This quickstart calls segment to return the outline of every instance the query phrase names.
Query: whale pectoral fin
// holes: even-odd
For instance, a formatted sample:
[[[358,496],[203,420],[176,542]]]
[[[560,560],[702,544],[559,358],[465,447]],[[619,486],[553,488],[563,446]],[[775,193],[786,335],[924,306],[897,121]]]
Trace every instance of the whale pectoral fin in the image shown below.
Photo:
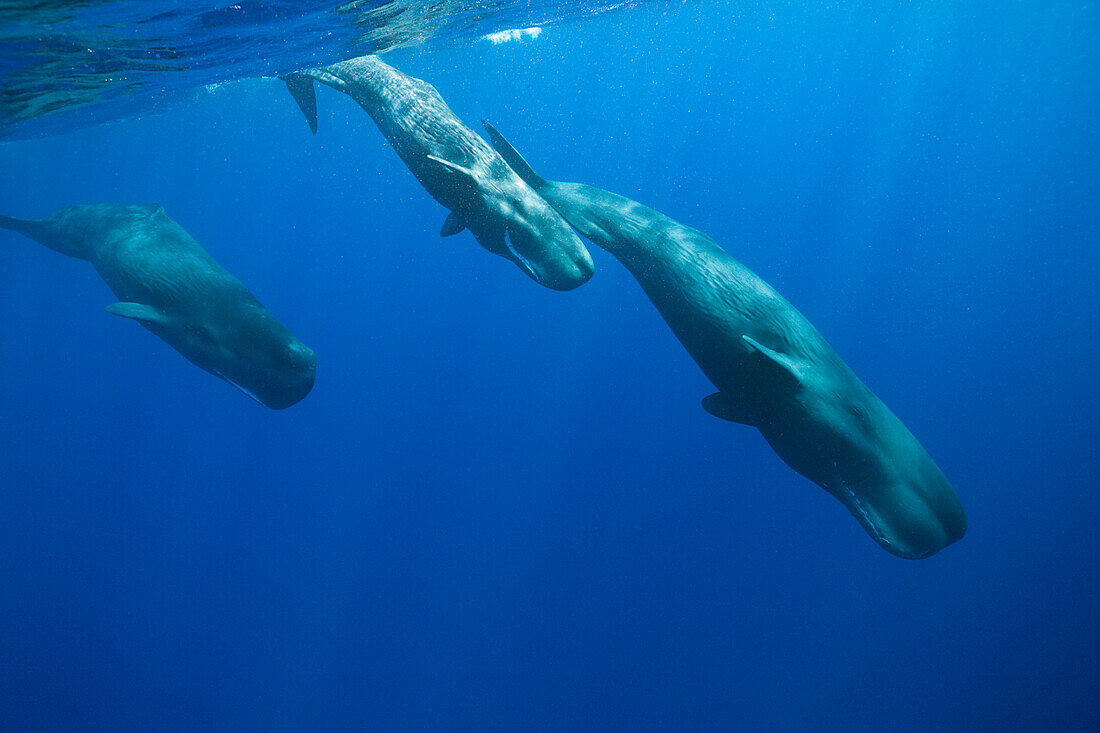
[[[128,302],[118,302],[106,307],[105,310],[109,313],[123,317],[133,319],[143,323],[161,323],[165,320],[162,313],[154,307],[140,303]]]
[[[739,406],[720,392],[716,392],[702,399],[702,407],[710,414],[720,419],[740,424],[752,426],[755,424],[752,418]]]
[[[312,78],[302,74],[295,73],[281,78],[285,83],[289,92],[306,118],[312,132],[316,134],[318,125],[317,116],[316,94]]]
[[[445,178],[445,182],[455,190],[466,196],[477,196],[483,185],[483,177],[475,171],[460,165],[433,155],[426,155],[428,159],[440,165],[445,172],[441,177]]]
[[[536,190],[546,185],[546,181],[535,173],[529,164],[507,140],[486,120],[481,121],[488,134],[493,148],[504,160],[513,171],[530,186]]]
[[[460,176],[464,184],[475,187],[479,186],[480,177],[478,173],[470,169],[460,165],[429,154],[427,158],[445,167],[447,170]]]
[[[465,223],[453,212],[447,216],[440,232],[440,237],[449,237],[459,233],[466,228]]]
[[[787,355],[764,346],[747,335],[741,336],[751,351],[761,357],[777,377],[786,382],[791,386],[796,386],[802,382],[802,369],[796,361]]]

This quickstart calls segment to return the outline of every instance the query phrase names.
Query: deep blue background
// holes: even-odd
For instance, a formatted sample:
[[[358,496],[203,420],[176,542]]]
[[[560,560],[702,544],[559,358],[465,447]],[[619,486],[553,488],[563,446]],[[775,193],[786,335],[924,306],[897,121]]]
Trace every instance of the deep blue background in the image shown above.
[[[35,217],[76,202],[160,203],[320,356],[317,387],[300,406],[268,412],[189,363],[137,325],[101,312],[114,299],[88,265],[0,233],[0,497],[0,721],[7,730],[584,730],[1087,731],[1100,721],[1098,405],[1100,185],[1097,19],[1094,3],[949,3],[657,4],[546,31],[534,42],[406,51],[388,58],[408,73],[430,79],[467,123],[489,116],[545,176],[591,183],[637,199],[710,234],[793,302],[922,441],[955,485],[971,517],[968,536],[928,561],[902,561],[880,550],[837,502],[783,465],[754,431],[709,418],[698,401],[712,390],[625,271],[597,250],[597,277],[574,293],[547,292],[465,235],[437,238],[445,212],[424,193],[360,109],[347,97],[323,88],[315,139],[276,80],[229,84],[172,113],[0,148],[0,212]]]

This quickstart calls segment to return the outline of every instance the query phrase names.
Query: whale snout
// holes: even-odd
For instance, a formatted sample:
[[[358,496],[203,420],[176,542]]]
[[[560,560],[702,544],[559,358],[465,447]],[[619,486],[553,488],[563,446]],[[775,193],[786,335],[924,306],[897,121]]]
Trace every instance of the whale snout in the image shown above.
[[[903,523],[893,525],[889,534],[880,538],[874,534],[876,530],[868,529],[879,540],[881,545],[893,554],[906,559],[920,559],[927,558],[962,538],[965,533],[967,525],[965,515],[960,511],[959,516],[946,518],[929,516],[923,517],[917,521],[910,520]]]
[[[258,357],[249,364],[231,371],[218,369],[211,370],[257,402],[270,409],[280,410],[290,407],[305,398],[313,388],[316,374],[316,355],[311,349],[295,339],[278,350],[278,356],[269,355],[261,361]]]
[[[593,276],[595,268],[590,254],[575,234],[562,222],[561,228],[555,227],[547,232],[535,232],[520,228],[505,230],[504,239],[508,252],[505,256],[512,260],[531,278],[545,287],[559,291],[568,291],[586,283]]]
[[[536,279],[544,286],[557,291],[568,291],[583,285],[591,279],[595,271],[594,264],[589,253],[582,245],[579,252],[568,252],[552,259],[541,268],[541,272]]]
[[[305,398],[311,391],[315,383],[317,358],[314,351],[300,342],[296,341],[289,345],[288,349],[289,357],[289,367],[279,381],[279,386],[268,398],[263,401],[266,406],[272,409],[284,409],[293,405]]]
[[[308,373],[311,377],[315,374],[316,366],[316,355],[314,351],[299,341],[295,340],[288,347],[291,363],[303,373]]]
[[[834,492],[881,547],[898,556],[907,559],[927,558],[963,537],[967,528],[967,519],[960,500],[951,485],[929,458],[929,465],[908,475],[876,485],[842,486],[840,492]]]

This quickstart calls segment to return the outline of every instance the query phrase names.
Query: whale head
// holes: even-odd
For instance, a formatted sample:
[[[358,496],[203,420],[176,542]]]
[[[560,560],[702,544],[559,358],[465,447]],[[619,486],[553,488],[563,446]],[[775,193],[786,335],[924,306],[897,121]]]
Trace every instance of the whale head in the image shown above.
[[[293,337],[289,342],[273,343],[265,350],[249,354],[246,360],[233,362],[239,369],[218,370],[217,374],[262,405],[272,409],[284,409],[295,404],[308,395],[314,385],[316,370],[316,354],[309,348]]]
[[[316,354],[294,336],[262,306],[247,309],[240,320],[230,325],[215,325],[206,329],[205,338],[200,339],[198,358],[192,360],[228,382],[261,404],[272,409],[284,409],[303,399],[313,388],[316,372]]]
[[[594,274],[594,265],[590,255],[575,233],[555,211],[538,195],[528,190],[528,195],[494,196],[485,200],[493,223],[487,235],[478,236],[478,241],[488,250],[513,262],[531,278],[547,288],[562,291],[570,290],[587,282]]]
[[[826,490],[844,504],[876,542],[895,555],[911,559],[928,557],[964,536],[968,524],[963,507],[951,484],[910,430],[834,355],[812,363],[800,362],[747,339],[767,366],[765,375],[779,385],[773,402],[756,411],[765,416],[756,423],[766,440],[787,464]]]
[[[316,359],[314,352],[295,337],[242,286],[233,296],[207,302],[200,313],[130,302],[120,302],[107,307],[108,312],[138,321],[196,365],[228,382],[255,401],[271,409],[284,409],[303,399],[311,390],[315,381]]]
[[[885,549],[903,558],[916,559],[927,557],[959,539],[966,533],[967,521],[960,500],[948,480],[923,447],[897,417],[876,397],[864,388],[858,396],[831,393],[805,399],[804,442],[812,442],[804,454],[812,457],[806,473],[846,506],[869,534]],[[827,446],[827,452],[812,455]]]
[[[436,166],[455,201],[461,203],[443,225],[442,236],[451,236],[467,226],[483,248],[514,263],[533,280],[548,288],[561,291],[570,290],[587,282],[594,274],[594,265],[589,253],[574,231],[551,205],[502,161],[491,172],[475,170],[429,154],[426,159]]]

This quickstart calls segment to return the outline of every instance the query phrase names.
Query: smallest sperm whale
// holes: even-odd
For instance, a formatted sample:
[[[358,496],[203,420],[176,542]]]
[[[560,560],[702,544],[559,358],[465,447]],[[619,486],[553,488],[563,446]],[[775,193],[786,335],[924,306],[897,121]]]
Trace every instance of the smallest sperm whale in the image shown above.
[[[227,381],[264,406],[279,410],[297,403],[309,393],[315,381],[316,354],[290,333],[239,280],[224,269],[159,205],[140,206],[103,204],[70,206],[38,221],[0,216],[0,228],[16,231],[62,254],[89,261],[120,301],[105,308],[109,313],[136,320],[199,367]]]
[[[588,281],[594,272],[592,258],[577,236],[555,211],[514,173],[495,151],[457,117],[431,84],[404,74],[373,56],[363,56],[320,68],[300,71],[283,78],[314,133],[317,128],[316,100],[313,79],[351,96],[369,115],[409,169],[434,199],[451,211],[440,232],[445,238],[468,228],[484,249],[510,260],[537,283],[554,290],[570,290]]]
[[[756,427],[782,460],[840,501],[879,545],[899,557],[915,559],[929,556],[964,536],[968,520],[954,488],[914,436],[873,392],[863,384],[801,313],[755,274],[719,247],[709,236],[627,198],[588,185],[544,180],[493,127],[485,123],[494,146],[520,175],[585,236],[610,253],[631,272],[683,346],[719,391],[703,399],[702,407],[718,418]]]

